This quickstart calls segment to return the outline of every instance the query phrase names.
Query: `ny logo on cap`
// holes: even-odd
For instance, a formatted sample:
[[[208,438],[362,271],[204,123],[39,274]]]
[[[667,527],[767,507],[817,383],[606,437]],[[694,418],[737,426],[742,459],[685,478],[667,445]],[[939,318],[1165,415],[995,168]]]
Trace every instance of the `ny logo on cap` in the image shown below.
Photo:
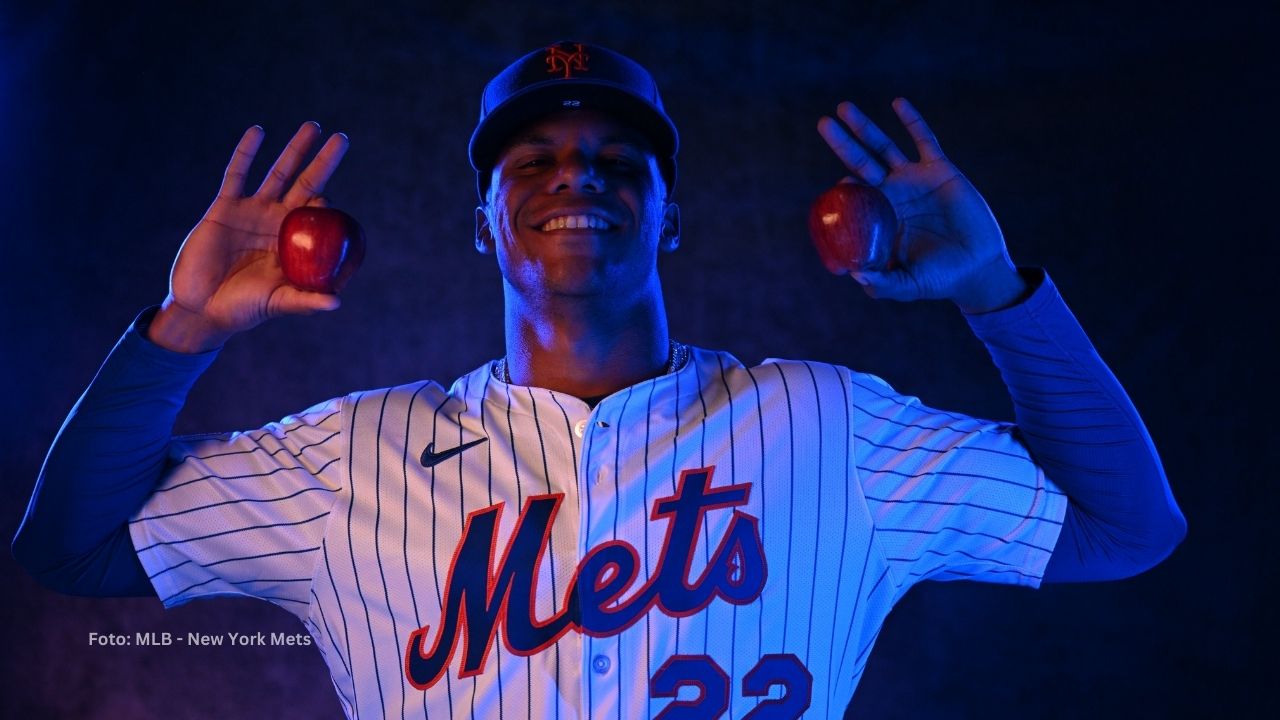
[[[581,43],[574,43],[572,53],[560,47],[553,46],[548,47],[545,59],[548,68],[547,73],[556,73],[563,72],[564,79],[571,79],[573,71],[587,72],[588,68],[586,63],[589,57]]]

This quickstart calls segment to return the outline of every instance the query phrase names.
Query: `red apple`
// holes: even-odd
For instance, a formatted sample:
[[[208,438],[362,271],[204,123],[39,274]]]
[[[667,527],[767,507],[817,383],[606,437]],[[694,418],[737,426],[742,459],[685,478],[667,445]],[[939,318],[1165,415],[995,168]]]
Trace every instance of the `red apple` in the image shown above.
[[[360,265],[365,255],[365,238],[361,227],[353,217],[337,209],[303,206],[294,209],[285,216],[279,231],[278,250],[280,262],[286,279],[297,288],[314,292],[335,293],[341,289]]]
[[[811,237],[825,267],[834,274],[841,275],[862,269],[879,270],[887,266],[898,227],[897,219],[893,206],[880,190],[872,186],[842,182],[822,193],[810,208],[809,226]]]

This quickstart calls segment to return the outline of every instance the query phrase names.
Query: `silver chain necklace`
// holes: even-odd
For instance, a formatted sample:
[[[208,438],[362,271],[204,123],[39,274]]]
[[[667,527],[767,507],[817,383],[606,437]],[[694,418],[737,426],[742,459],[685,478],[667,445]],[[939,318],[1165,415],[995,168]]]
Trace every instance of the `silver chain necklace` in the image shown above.
[[[688,359],[690,347],[673,339],[669,339],[669,360],[662,374],[670,374],[683,367]],[[494,365],[493,374],[495,378],[508,384],[512,383],[506,356],[502,356]]]

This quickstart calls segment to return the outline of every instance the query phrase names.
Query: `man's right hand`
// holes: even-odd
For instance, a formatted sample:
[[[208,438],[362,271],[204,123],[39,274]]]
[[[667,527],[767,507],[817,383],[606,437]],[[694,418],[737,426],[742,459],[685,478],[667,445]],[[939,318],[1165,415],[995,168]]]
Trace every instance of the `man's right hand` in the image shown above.
[[[217,197],[183,243],[170,274],[169,293],[149,327],[148,336],[153,343],[177,352],[196,353],[218,348],[234,334],[251,328],[271,318],[291,314],[309,314],[336,309],[340,303],[336,295],[302,291],[288,284],[283,274],[277,252],[277,235],[284,216],[299,205],[326,206],[322,191],[348,149],[348,138],[342,133],[333,134],[297,178],[293,177],[322,132],[317,122],[307,122],[297,131],[254,194],[244,196],[244,181],[265,134],[259,125],[246,130],[228,165]]]

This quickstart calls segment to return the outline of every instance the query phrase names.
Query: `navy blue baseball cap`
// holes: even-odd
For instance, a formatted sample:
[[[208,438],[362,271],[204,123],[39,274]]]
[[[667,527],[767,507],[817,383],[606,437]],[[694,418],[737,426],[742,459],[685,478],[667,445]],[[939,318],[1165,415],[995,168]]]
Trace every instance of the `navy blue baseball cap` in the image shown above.
[[[477,173],[477,191],[483,202],[492,170],[503,147],[515,132],[549,114],[569,108],[593,108],[606,112],[643,133],[652,144],[667,184],[668,196],[674,191],[678,137],[675,126],[664,109],[655,80],[647,70],[626,56],[598,45],[569,41],[560,41],[525,55],[504,69],[485,86],[481,100],[479,121],[471,137],[468,151],[471,164]]]

